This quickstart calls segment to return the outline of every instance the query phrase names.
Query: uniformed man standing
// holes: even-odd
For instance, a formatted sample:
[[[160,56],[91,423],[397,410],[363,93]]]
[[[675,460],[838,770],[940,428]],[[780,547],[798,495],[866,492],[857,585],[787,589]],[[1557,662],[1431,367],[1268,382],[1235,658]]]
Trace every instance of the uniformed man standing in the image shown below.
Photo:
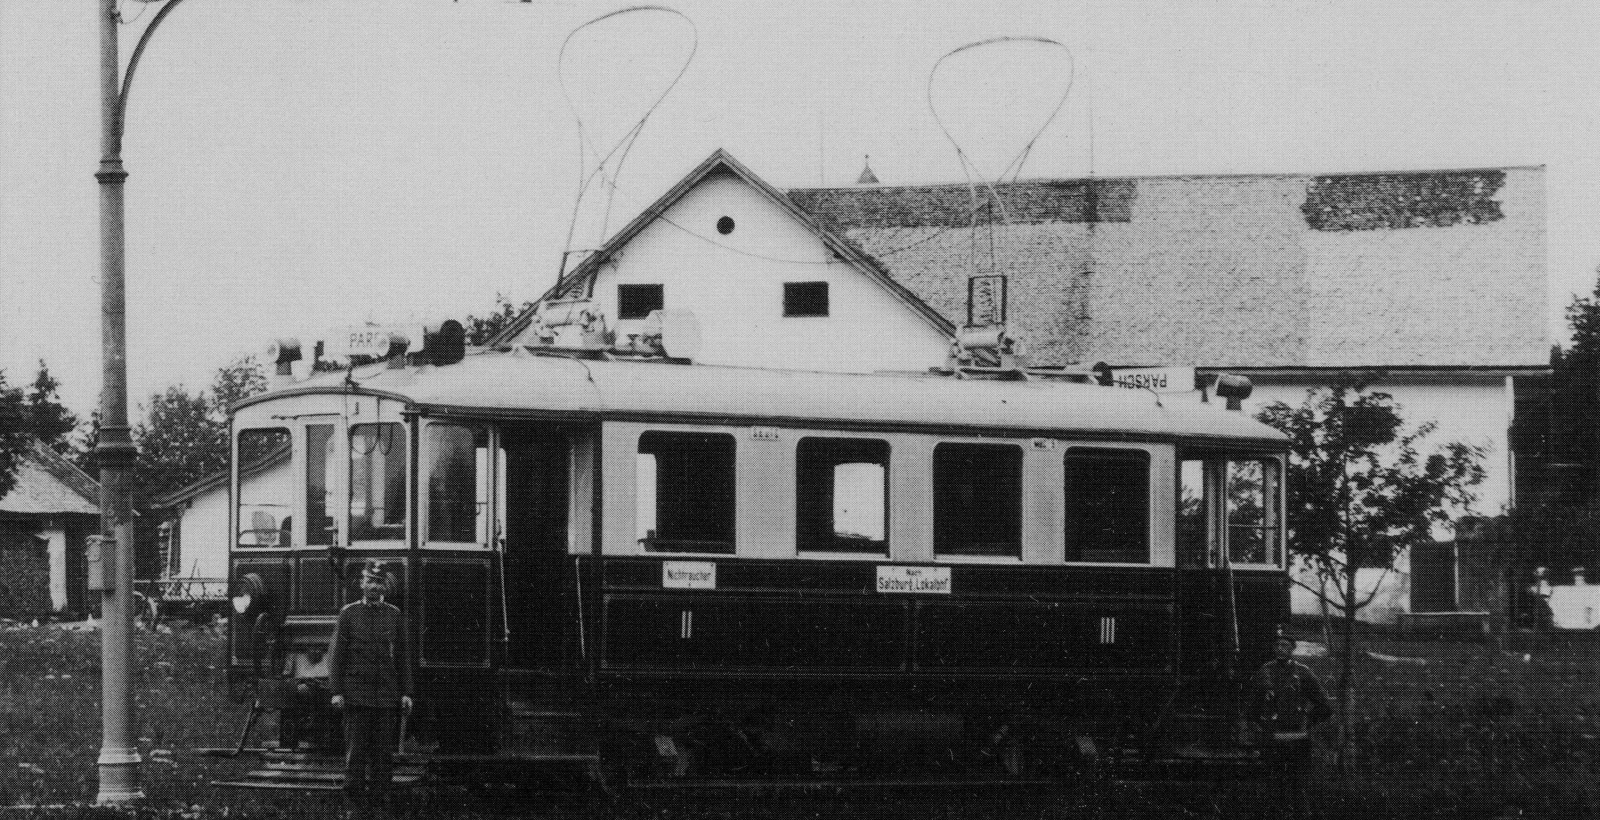
[[[407,629],[400,609],[384,600],[390,579],[379,563],[371,560],[364,566],[360,582],[363,599],[343,607],[338,617],[330,651],[330,675],[331,705],[342,710],[346,749],[345,796],[352,807],[363,809],[383,804],[390,786],[393,755],[397,749],[397,711],[412,708],[412,684],[408,655]]]
[[[1332,712],[1326,692],[1314,671],[1292,658],[1297,642],[1293,637],[1281,635],[1274,639],[1274,658],[1262,666],[1251,680],[1252,699],[1251,719],[1262,738],[1263,762],[1268,766],[1269,782],[1291,790],[1297,816],[1308,817],[1310,812],[1306,782],[1314,762],[1310,729],[1331,717]]]

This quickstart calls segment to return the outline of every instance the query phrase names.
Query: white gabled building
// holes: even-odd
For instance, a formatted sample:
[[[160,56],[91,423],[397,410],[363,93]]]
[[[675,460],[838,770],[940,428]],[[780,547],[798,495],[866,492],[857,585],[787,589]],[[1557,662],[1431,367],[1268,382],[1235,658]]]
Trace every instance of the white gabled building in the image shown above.
[[[784,193],[760,179],[724,151],[717,151],[565,277],[547,297],[587,297],[597,305],[620,339],[639,332],[650,310],[692,310],[700,326],[702,345],[697,361],[714,364],[839,371],[920,370],[944,364],[955,326],[861,250],[826,230]],[[500,339],[512,343],[527,332],[531,316],[521,317]]]

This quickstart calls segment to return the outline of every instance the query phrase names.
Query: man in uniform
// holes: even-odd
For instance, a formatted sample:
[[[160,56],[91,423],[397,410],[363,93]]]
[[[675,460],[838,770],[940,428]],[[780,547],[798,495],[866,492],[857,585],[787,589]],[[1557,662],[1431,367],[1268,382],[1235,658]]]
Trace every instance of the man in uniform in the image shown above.
[[[1274,658],[1261,667],[1251,681],[1252,703],[1250,713],[1252,722],[1262,738],[1263,761],[1268,768],[1269,783],[1291,790],[1299,817],[1309,817],[1310,811],[1306,782],[1314,762],[1309,729],[1331,717],[1332,712],[1327,695],[1319,679],[1309,668],[1293,659],[1296,639],[1280,634],[1274,641]]]
[[[342,710],[346,749],[345,796],[353,808],[366,808],[382,804],[390,787],[393,755],[397,749],[397,713],[412,708],[412,684],[408,655],[407,629],[400,609],[384,600],[390,578],[377,561],[369,561],[363,568],[360,583],[363,599],[345,606],[338,616],[330,651],[329,671],[332,707]]]

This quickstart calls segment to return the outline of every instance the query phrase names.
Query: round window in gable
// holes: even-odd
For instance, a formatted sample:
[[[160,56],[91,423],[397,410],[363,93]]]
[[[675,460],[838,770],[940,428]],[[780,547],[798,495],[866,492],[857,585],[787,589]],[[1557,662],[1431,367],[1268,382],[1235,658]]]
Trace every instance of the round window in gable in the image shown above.
[[[716,223],[716,228],[719,234],[726,235],[731,234],[735,227],[735,222],[730,216],[721,216]]]

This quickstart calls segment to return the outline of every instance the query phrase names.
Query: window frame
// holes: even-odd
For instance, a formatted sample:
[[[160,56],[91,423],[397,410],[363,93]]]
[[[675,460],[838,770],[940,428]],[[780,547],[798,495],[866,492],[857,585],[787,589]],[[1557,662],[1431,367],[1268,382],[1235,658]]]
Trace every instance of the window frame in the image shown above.
[[[493,546],[496,534],[501,526],[498,517],[500,483],[497,479],[499,456],[497,438],[488,426],[468,422],[428,419],[422,426],[418,471],[421,478],[418,483],[419,498],[415,501],[418,511],[419,543],[427,549],[486,550]],[[473,527],[475,539],[467,541],[432,538],[432,524],[434,513],[433,471],[438,444],[431,434],[435,427],[469,431],[474,437],[474,457],[475,507],[480,506]],[[483,463],[477,464],[478,437],[482,439]]]
[[[1283,456],[1276,454],[1231,453],[1206,451],[1179,453],[1175,475],[1174,533],[1175,557],[1179,567],[1195,567],[1194,558],[1200,558],[1200,566],[1215,568],[1227,567],[1284,570],[1288,565],[1285,482],[1286,466]],[[1271,464],[1272,475],[1266,476],[1263,498],[1268,502],[1261,525],[1233,525],[1229,519],[1233,506],[1228,490],[1229,465],[1240,462]],[[1183,513],[1184,470],[1187,463],[1198,464],[1200,476],[1200,524],[1204,537],[1204,544],[1185,545]],[[1270,534],[1273,540],[1268,562],[1234,561],[1233,530],[1237,528],[1256,529]],[[1190,552],[1200,551],[1199,556],[1185,555],[1186,546]]]
[[[233,522],[229,550],[286,550],[294,547],[293,518],[297,505],[295,496],[302,489],[293,465],[295,430],[286,424],[265,426],[240,428],[233,432],[230,482],[240,489],[229,497],[229,520]],[[287,502],[282,504],[258,503],[250,506],[260,507],[275,506],[285,511],[275,519],[273,530],[275,544],[245,544],[241,542],[245,529],[245,506],[243,487],[248,479],[244,474],[257,463],[245,464],[241,456],[243,439],[252,432],[278,432],[283,434],[284,441],[268,450],[262,457],[262,461],[283,446],[290,450],[285,454],[283,467],[289,472]],[[176,523],[170,535],[175,544],[179,542]],[[287,518],[291,527],[285,531],[283,524]],[[263,471],[274,469],[268,465]],[[265,531],[253,529],[249,532]]]
[[[411,505],[415,503],[410,490],[410,425],[397,421],[379,420],[346,425],[344,438],[345,502],[343,516],[347,544],[352,547],[390,547],[397,542],[404,544],[408,539],[408,527],[411,517]],[[386,457],[399,456],[399,491],[397,495],[401,504],[397,524],[383,524],[385,529],[398,528],[398,534],[393,537],[359,537],[354,508],[357,486],[355,465],[357,454],[355,447],[358,429],[368,427],[379,427],[391,424],[398,434],[385,453]],[[388,480],[391,474],[386,463],[383,477],[385,484],[383,495],[389,496]],[[382,445],[374,443],[375,448]]]
[[[739,538],[739,437],[730,432],[720,430],[652,428],[639,431],[633,449],[635,508],[634,536],[643,554],[667,556],[711,556],[730,557],[738,554]],[[682,450],[702,456],[711,455],[705,446],[714,440],[726,443],[725,464],[714,464],[709,466],[726,466],[726,482],[720,489],[725,497],[722,503],[726,510],[726,540],[711,539],[667,538],[656,535],[661,525],[661,513],[664,508],[681,509],[663,506],[660,453],[645,450],[648,439],[699,439],[700,446]],[[650,455],[657,460],[652,493],[655,502],[654,519],[656,527],[640,534],[644,522],[636,517],[642,501],[639,489],[644,476],[639,467],[642,455]],[[675,549],[664,546],[673,544],[696,546],[719,545],[716,549]],[[697,465],[691,460],[682,465],[684,472],[692,471]],[[707,481],[697,480],[695,484],[703,490],[707,485]]]
[[[1154,469],[1156,461],[1148,450],[1135,448],[1076,445],[1067,447],[1062,457],[1062,506],[1063,514],[1061,530],[1064,562],[1068,564],[1111,564],[1145,566],[1153,564],[1155,560]],[[1092,551],[1081,547],[1074,549],[1074,540],[1079,533],[1074,526],[1076,512],[1081,512],[1082,507],[1074,504],[1074,485],[1071,475],[1074,460],[1084,462],[1140,462],[1144,479],[1138,506],[1142,513],[1142,557],[1136,560],[1128,560],[1122,557],[1131,554],[1117,550]],[[1130,503],[1126,507],[1131,510],[1134,506]]]
[[[934,560],[942,562],[1024,562],[1026,550],[1026,521],[1024,511],[1024,497],[1027,485],[1027,468],[1024,448],[1020,442],[993,440],[982,441],[966,440],[940,440],[933,444],[928,462],[930,495],[931,552]],[[941,542],[946,539],[941,524],[949,525],[949,516],[959,511],[947,511],[941,501],[942,497],[940,450],[953,449],[1008,451],[1014,456],[1015,492],[1006,501],[1012,508],[1004,511],[1014,523],[1014,533],[1006,533],[1014,549],[1005,553],[966,551],[949,551],[941,548]]]
[[[1225,548],[1227,563],[1232,566],[1255,568],[1285,568],[1287,558],[1286,532],[1284,526],[1284,489],[1285,471],[1281,459],[1271,456],[1232,456],[1221,460],[1223,464],[1223,489],[1220,527],[1226,534]],[[1239,463],[1261,464],[1268,468],[1263,471],[1261,495],[1264,502],[1261,524],[1235,524],[1232,519],[1234,508],[1232,495],[1227,486],[1232,465]],[[1268,560],[1264,562],[1237,560],[1233,537],[1236,530],[1256,530],[1272,538],[1267,547]]]
[[[892,445],[887,439],[846,436],[801,435],[797,439],[795,447],[794,530],[796,554],[820,557],[838,556],[887,558],[891,555],[892,489]],[[840,540],[832,514],[837,500],[832,470],[843,464],[873,464],[882,470],[881,496],[882,518],[880,523],[882,539],[865,539],[868,549],[840,549]],[[806,474],[807,469],[806,450],[808,446],[821,447],[831,445],[835,448],[832,452],[838,459],[822,461],[815,465],[818,470],[829,469],[826,497],[809,503],[802,491],[807,487]],[[825,516],[825,526],[815,532],[833,530],[825,536],[817,536],[808,527],[810,515]],[[852,451],[881,450],[880,461],[867,461],[852,457]],[[807,546],[825,541],[825,546]]]

